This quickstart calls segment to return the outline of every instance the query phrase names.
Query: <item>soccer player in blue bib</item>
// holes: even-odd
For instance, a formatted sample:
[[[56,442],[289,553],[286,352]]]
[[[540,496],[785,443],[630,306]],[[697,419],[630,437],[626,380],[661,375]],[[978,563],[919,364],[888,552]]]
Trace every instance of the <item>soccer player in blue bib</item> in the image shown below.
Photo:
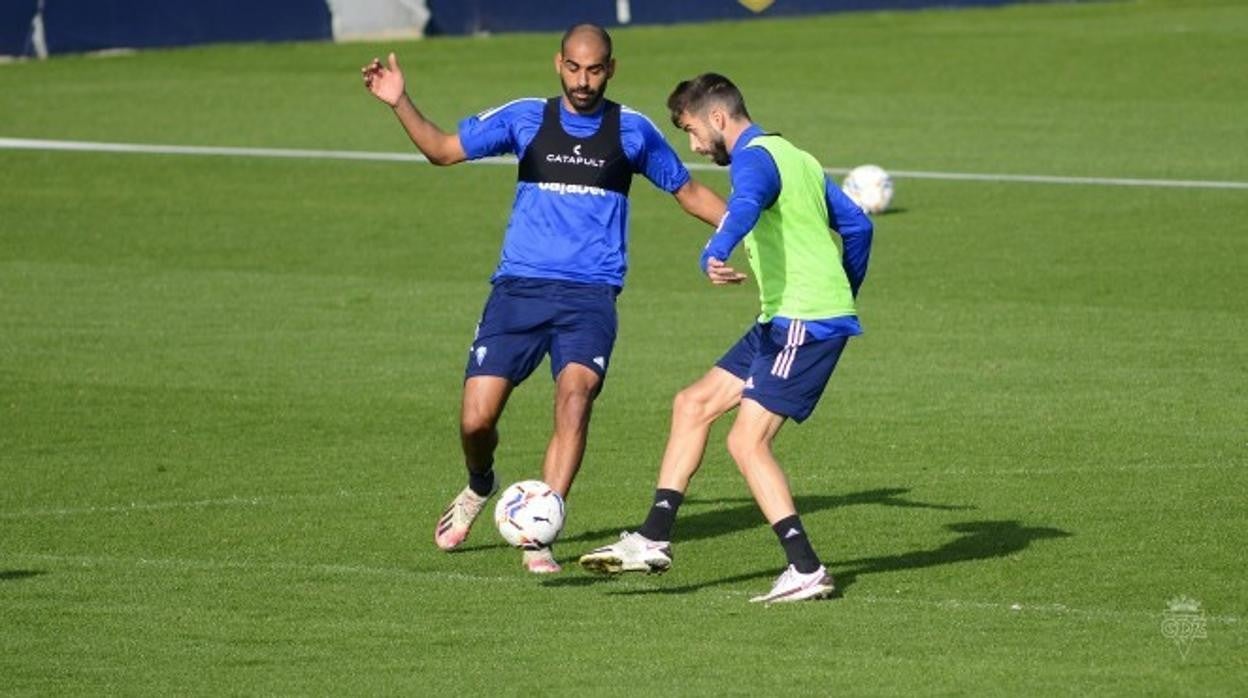
[[[785,552],[788,565],[769,591],[750,600],[767,603],[823,598],[834,593],[833,580],[815,553],[796,510],[786,478],[770,447],[786,420],[803,421],[812,413],[850,337],[861,333],[854,302],[866,273],[874,226],[864,212],[841,191],[812,156],[752,123],[739,90],[725,76],[709,73],[679,84],[668,100],[673,122],[689,134],[691,150],[729,166],[732,186],[727,215],[702,252],[701,267],[715,285],[740,283],[745,277],[725,263],[735,246],[744,241],[760,294],[761,312],[743,337],[702,378],[679,393],[674,401],[671,431],[660,470],[654,502],[641,528],[580,558],[586,569],[605,573],[666,571],[671,565],[671,533],[678,508],[703,456],[711,423],[732,409],[739,410],[727,439],[731,455]],[[843,250],[838,249],[829,229],[839,232]]]
[[[469,482],[438,519],[434,538],[439,548],[451,551],[466,539],[471,525],[500,483],[492,468],[499,439],[497,425],[510,394],[549,354],[555,386],[555,425],[542,466],[542,480],[566,498],[584,454],[592,405],[607,374],[617,330],[615,299],[623,287],[627,266],[628,195],[633,174],[637,172],[674,197],[685,211],[713,226],[724,216],[724,200],[694,180],[656,126],[642,114],[604,98],[615,67],[610,36],[598,25],[573,26],[564,35],[553,63],[562,83],[561,97],[519,99],[460,121],[458,133],[447,133],[423,116],[407,95],[404,78],[393,52],[384,66],[378,58],[362,69],[365,86],[391,108],[418,149],[435,165],[449,165],[480,158],[515,153],[519,158],[515,200],[488,298],[468,357],[461,410],[461,439]],[[535,574],[560,571],[549,547],[524,551],[524,566]]]

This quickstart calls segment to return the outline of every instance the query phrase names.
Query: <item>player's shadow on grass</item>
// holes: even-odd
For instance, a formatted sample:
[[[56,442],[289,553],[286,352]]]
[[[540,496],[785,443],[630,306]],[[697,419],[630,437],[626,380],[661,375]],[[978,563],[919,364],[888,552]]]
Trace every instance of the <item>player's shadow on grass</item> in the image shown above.
[[[1014,520],[965,522],[946,525],[947,529],[963,535],[935,549],[915,551],[896,555],[839,561],[827,566],[833,571],[838,590],[843,591],[852,585],[860,575],[930,567],[947,564],[1010,556],[1025,549],[1038,540],[1069,537],[1073,534],[1064,530],[1045,526],[1025,526]]]
[[[0,570],[0,581],[13,581],[47,574],[47,572],[42,570]]]
[[[842,594],[863,575],[922,568],[1009,556],[1025,549],[1038,540],[1069,537],[1071,533],[1057,528],[1025,526],[1014,520],[997,521],[976,521],[951,524],[945,527],[961,536],[934,549],[913,551],[894,555],[846,560],[825,563],[835,578],[838,594]],[[629,595],[658,593],[663,594],[688,593],[709,587],[772,578],[778,573],[778,569],[768,568],[721,579],[693,584],[655,589],[620,591],[611,593]]]
[[[681,542],[718,537],[764,526],[762,515],[753,499],[749,497],[702,499],[693,498],[686,501],[676,521],[674,539]],[[795,506],[804,516],[819,511],[857,505],[871,505],[956,511],[974,509],[970,506],[928,503],[916,501],[903,497],[909,490],[905,488],[882,488],[839,495],[803,495],[795,497]],[[559,539],[560,544],[614,539],[620,532],[620,527],[589,531]],[[608,578],[580,576],[564,576],[545,581],[547,586],[587,586],[603,581]],[[732,506],[705,511],[688,511],[704,505],[733,504]],[[581,549],[572,558],[560,561],[566,565],[575,565]]]
[[[676,520],[673,539],[681,542],[717,537],[759,527],[764,524],[762,515],[752,497],[687,500]],[[954,511],[973,509],[969,506],[937,504],[914,501],[903,497],[910,490],[903,488],[883,488],[839,495],[803,495],[794,497],[796,508],[804,517],[819,511],[857,505],[874,505]],[[559,539],[561,543],[590,541],[617,536],[622,529],[610,528],[584,532],[571,537]],[[708,504],[735,504],[726,508],[718,508],[708,511],[689,512],[693,508]]]
[[[708,499],[692,498],[685,501],[675,526],[675,539],[683,542],[717,537],[755,528],[763,524],[762,515],[753,499],[749,497]],[[819,511],[857,505],[871,505],[956,511],[974,509],[970,506],[928,503],[911,500],[903,496],[910,491],[906,488],[880,488],[860,492],[837,495],[801,495],[795,497],[795,505],[803,516]],[[635,527],[646,514],[641,510],[637,520],[625,526],[597,529],[559,538],[556,547],[557,554],[567,550],[570,544],[598,543],[615,540],[621,531]],[[469,552],[511,547],[503,542],[462,546],[456,552]],[[703,505],[724,505],[734,505],[705,511],[692,511]],[[586,550],[575,551],[572,561]]]
[[[696,540],[716,537],[754,528],[763,523],[762,515],[751,497],[703,499],[693,498],[686,500],[675,525],[675,538],[680,541]],[[911,500],[903,497],[909,490],[905,488],[882,488],[841,495],[807,495],[794,497],[796,506],[803,516],[818,511],[855,505],[875,505],[955,511],[973,509],[968,506],[925,503]],[[616,540],[621,531],[635,526],[641,522],[640,518],[626,526],[598,529],[559,538],[555,550],[561,554],[571,544]],[[510,547],[503,543],[483,543],[475,545],[462,546],[457,552],[477,551]],[[723,504],[735,505],[706,511],[691,511],[703,505],[719,505]],[[637,512],[644,519],[645,510]],[[586,551],[575,551],[577,556]]]

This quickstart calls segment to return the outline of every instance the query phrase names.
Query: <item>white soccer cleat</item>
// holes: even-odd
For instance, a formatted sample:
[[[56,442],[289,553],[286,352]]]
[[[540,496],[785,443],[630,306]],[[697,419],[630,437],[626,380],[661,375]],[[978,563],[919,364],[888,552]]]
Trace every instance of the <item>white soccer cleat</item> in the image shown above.
[[[523,564],[528,571],[535,574],[551,574],[561,572],[562,568],[554,558],[552,548],[548,546],[540,548],[527,549],[523,550]]]
[[[806,574],[799,573],[793,565],[789,565],[783,573],[778,577],[771,590],[766,594],[750,598],[751,603],[772,603],[822,599],[831,596],[835,590],[833,578],[822,565],[812,573]]]
[[[649,574],[662,574],[670,568],[672,561],[670,543],[665,541],[653,541],[637,533],[625,532],[621,534],[619,542],[598,548],[582,556],[579,560],[580,566],[589,571],[606,574],[618,574],[624,572],[643,572]]]
[[[496,474],[491,492],[485,496],[478,495],[467,487],[457,495],[438,520],[435,530],[435,543],[442,550],[449,551],[459,546],[468,536],[472,524],[484,508],[486,501],[497,491],[499,479]]]

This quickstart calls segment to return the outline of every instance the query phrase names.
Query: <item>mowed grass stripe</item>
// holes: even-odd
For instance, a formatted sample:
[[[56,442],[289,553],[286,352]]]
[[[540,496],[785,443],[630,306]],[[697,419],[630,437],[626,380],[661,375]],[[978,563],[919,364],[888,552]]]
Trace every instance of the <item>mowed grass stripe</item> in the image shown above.
[[[14,557],[35,562],[67,565],[76,568],[115,566],[137,569],[151,567],[180,571],[193,570],[244,570],[283,573],[384,577],[402,580],[419,579],[451,584],[466,583],[485,585],[504,584],[530,587],[541,583],[532,577],[458,573],[453,571],[343,564],[329,564],[138,557],[93,556],[23,553]],[[1016,607],[1012,604],[965,599],[934,599],[883,597],[864,593],[831,602],[841,604],[895,604],[927,607],[948,611],[1026,613],[1133,621],[1145,618],[1155,618],[1158,614],[1152,612],[1101,608],[1078,608],[1059,603],[1030,603]],[[624,576],[618,580],[602,578],[602,583],[638,590],[661,590],[662,586],[648,581],[645,576]],[[753,595],[757,592],[740,589],[717,589],[709,593],[713,596],[742,597]],[[1241,622],[1241,618],[1233,615],[1205,615],[1207,621],[1222,625],[1233,625]]]

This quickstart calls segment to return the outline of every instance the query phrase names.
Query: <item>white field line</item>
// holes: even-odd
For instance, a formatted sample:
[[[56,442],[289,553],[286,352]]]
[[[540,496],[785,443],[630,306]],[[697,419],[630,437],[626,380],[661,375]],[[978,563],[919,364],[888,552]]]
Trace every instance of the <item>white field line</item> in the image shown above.
[[[287,562],[271,562],[159,558],[38,554],[14,554],[12,558],[81,567],[119,566],[126,567],[153,567],[177,570],[253,570],[409,579],[417,578],[451,583],[514,584],[533,586],[533,578],[527,575],[491,576],[431,570],[340,564],[314,564]],[[1061,603],[1019,604],[953,599],[923,599],[852,594],[838,603],[898,604],[935,608],[951,611],[974,611],[1009,614],[1034,614],[1118,620],[1160,619],[1161,612],[1074,608]],[[1221,625],[1232,625],[1241,622],[1236,615],[1206,615],[1206,621]],[[727,589],[715,591],[715,595],[730,597],[746,597],[756,592]],[[633,583],[631,587],[661,591],[662,586],[645,580]]]
[[[1130,618],[1161,618],[1162,612],[1075,608],[1058,603],[1011,604],[950,599],[946,600],[937,600],[915,599],[900,597],[882,597],[871,595],[865,595],[861,597],[852,597],[861,601],[874,604],[896,604],[934,606],[949,610],[960,610],[964,609],[1023,614],[1068,615],[1095,618],[1121,619]],[[1208,615],[1204,618],[1210,622],[1225,625],[1239,624],[1240,618],[1234,615]]]
[[[402,162],[428,162],[425,157],[413,153],[265,148],[186,146],[10,138],[0,138],[0,149],[145,154],[252,157]],[[906,170],[889,170],[894,177],[899,178],[1043,184],[1085,185],[1248,190],[1248,182],[1234,181],[1162,179],[1115,177],[1083,177],[1050,175],[970,173]],[[495,157],[478,160],[472,164],[499,165],[515,164],[514,157]],[[723,168],[707,163],[686,163],[687,169],[699,171],[722,170]],[[825,168],[830,174],[845,174],[849,168]]]
[[[394,567],[377,567],[364,565],[279,562],[264,562],[245,560],[198,560],[179,558],[161,558],[40,554],[20,554],[13,556],[19,559],[57,563],[80,567],[120,566],[125,567],[155,567],[178,570],[257,570],[386,577],[405,579],[416,577],[426,577],[455,582],[522,582],[531,583],[532,579],[526,576],[493,576],[464,574],[439,570],[423,570]]]
[[[0,138],[0,149],[140,154],[289,158],[300,159],[329,159],[371,161],[412,162],[428,162],[426,157],[412,153],[264,148],[161,145],[29,139]],[[515,158],[485,158],[474,162],[484,164],[515,164]]]

